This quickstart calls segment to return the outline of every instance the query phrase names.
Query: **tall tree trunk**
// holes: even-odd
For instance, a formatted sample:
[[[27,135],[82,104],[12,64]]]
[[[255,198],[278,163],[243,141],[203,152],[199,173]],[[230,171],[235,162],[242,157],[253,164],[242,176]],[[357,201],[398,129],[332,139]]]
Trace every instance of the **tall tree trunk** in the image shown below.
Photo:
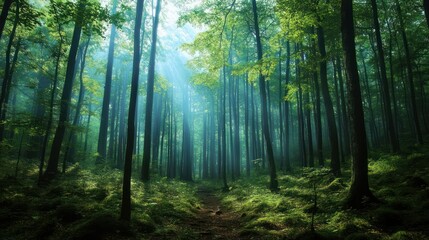
[[[385,118],[386,118],[386,123],[389,140],[392,153],[393,152],[398,152],[400,149],[396,131],[394,124],[391,108],[391,104],[389,87],[387,77],[385,59],[382,40],[381,36],[379,20],[378,19],[378,9],[377,5],[376,0],[371,0],[371,4],[373,12],[373,19],[376,37],[377,47],[380,67],[381,81],[382,94]]]
[[[429,28],[429,0],[423,0],[423,4],[426,20]]]
[[[146,110],[145,115],[145,125],[143,159],[141,174],[141,179],[144,181],[149,181],[150,177],[149,175],[151,152],[151,143],[152,121],[153,98],[154,92],[155,70],[156,44],[157,44],[157,32],[158,28],[159,18],[161,7],[161,0],[157,0],[156,10],[155,15],[152,32],[152,43],[150,56],[149,63],[147,85]]]
[[[352,150],[352,171],[351,186],[347,197],[346,204],[347,207],[357,208],[361,207],[365,200],[375,201],[376,200],[369,188],[368,177],[368,170],[367,147],[365,125],[364,120],[364,116],[357,64],[356,59],[354,24],[353,19],[353,0],[342,0],[341,9],[341,19],[342,41],[348,77],[348,82],[347,87],[349,99],[349,113]]]
[[[81,115],[81,111],[86,90],[84,84],[83,79],[83,75],[86,63],[86,56],[89,45],[92,36],[88,36],[88,38],[82,50],[84,52],[78,53],[82,56],[81,58],[79,78],[80,87],[77,104],[76,103],[76,108],[72,124],[72,127],[69,134],[69,138],[67,142],[66,149],[63,162],[62,172],[65,173],[66,167],[66,162],[72,162],[75,150],[76,135],[75,134],[74,128],[77,128],[79,124],[79,119]]]
[[[289,114],[290,110],[290,103],[287,101],[285,101],[284,106],[284,111],[285,133],[285,144],[284,148],[285,156],[285,168],[286,172],[291,170],[290,157],[290,138],[291,140],[290,133],[290,120],[289,122],[290,116]],[[288,40],[286,44],[286,65],[285,84],[286,86],[288,85],[290,81],[291,69],[290,65],[291,57],[290,41]],[[288,95],[288,91],[286,87],[285,93],[284,93],[286,97]]]
[[[213,179],[216,177],[216,136],[215,132],[216,127],[215,116],[215,103],[214,94],[211,95],[210,108],[210,122],[209,126],[210,142],[209,147],[210,145],[210,178]]]
[[[98,154],[96,159],[96,163],[101,163],[106,160],[107,138],[108,130],[109,112],[109,108],[111,95],[112,75],[114,60],[114,55],[116,32],[116,26],[112,23],[110,33],[110,37],[107,63],[105,81],[102,107],[99,131],[97,151]],[[113,3],[112,14],[116,14],[117,4],[118,0],[114,0]],[[110,130],[113,131],[113,129]]]
[[[55,136],[52,145],[49,159],[46,170],[44,174],[44,178],[48,181],[54,178],[58,171],[58,167],[59,159],[61,148],[63,141],[67,122],[69,118],[69,111],[74,77],[76,61],[76,56],[78,51],[82,28],[80,20],[77,20],[74,27],[72,40],[68,58],[66,74],[61,100],[59,121],[58,125],[56,129]],[[85,6],[84,1],[79,1],[78,11],[82,12]]]
[[[192,153],[191,130],[190,125],[191,119],[190,115],[189,92],[189,86],[185,84],[183,93],[183,131],[182,140],[183,138],[182,147],[182,159],[181,172],[180,179],[186,181],[192,181],[192,165],[193,167]]]
[[[310,100],[310,93],[307,91],[304,96],[304,100],[305,104],[304,109],[305,107],[305,114],[307,130],[308,151],[308,166],[310,167],[314,167],[314,158],[313,145],[312,132],[311,119]]]
[[[340,61],[340,57],[338,56],[337,55],[336,60],[337,64],[336,65],[338,76],[340,94],[341,106],[341,111],[342,115],[341,116],[342,120],[341,122],[344,135],[344,140],[343,138],[344,144],[344,153],[345,157],[351,156],[350,155],[351,148],[350,143],[349,125],[348,122],[347,109],[346,105],[347,105],[345,94],[343,79],[342,61]]]
[[[417,139],[418,144],[423,144],[423,139],[420,124],[417,106],[416,99],[413,70],[411,55],[408,42],[407,36],[405,30],[404,22],[403,20],[402,11],[398,0],[395,1],[400,25],[400,30],[403,42],[405,52],[407,72],[408,74],[408,81],[410,93],[411,107],[413,119],[414,129]]]
[[[144,2],[144,0],[137,0],[134,34],[133,70],[132,73],[131,90],[129,108],[128,116],[126,152],[125,158],[124,171],[123,183],[122,192],[122,201],[121,208],[120,219],[126,221],[130,221],[131,217],[131,184],[132,162],[133,152],[135,140],[135,118],[137,101],[138,85],[139,76],[140,70],[140,32],[142,24],[142,17]]]
[[[13,71],[11,65],[11,53],[16,32],[20,17],[20,6],[18,2],[14,5],[16,5],[16,11],[13,26],[8,42],[6,51],[5,62],[4,77],[0,94],[0,142],[4,139],[5,124],[4,122],[6,118],[7,105],[9,92],[11,85]],[[20,44],[16,44],[13,59],[17,59],[19,47]],[[10,8],[10,3],[9,6]],[[4,23],[3,24],[4,27]]]
[[[322,167],[324,166],[325,162],[323,155],[323,140],[322,127],[321,104],[321,100],[319,80],[317,68],[313,72],[314,99],[313,103],[314,107],[314,121],[315,125],[316,145],[317,150],[316,152],[318,160],[318,164],[321,168]],[[311,52],[315,57],[317,54],[316,40],[312,40]],[[312,34],[314,34],[314,28],[312,28]]]
[[[1,39],[4,28],[7,18],[11,5],[14,1],[15,0],[4,0],[3,6],[2,9],[0,16],[0,39]],[[17,1],[16,1],[17,3],[19,2]]]
[[[270,189],[273,191],[278,191],[278,183],[275,163],[274,158],[273,148],[268,123],[267,96],[267,90],[265,84],[265,76],[260,71],[259,76],[259,83],[261,102],[262,114],[261,112],[263,134],[265,139],[267,156],[268,158],[270,177]],[[257,9],[256,0],[252,0],[252,4],[253,16],[255,30],[257,49],[257,53],[258,61],[262,64],[263,54],[262,45],[259,27],[259,22]]]
[[[329,89],[327,75],[327,65],[325,44],[325,40],[324,31],[320,25],[317,29],[318,42],[319,50],[321,56],[320,67],[321,89],[324,101],[325,109],[327,115],[328,129],[331,151],[331,169],[334,175],[337,176],[341,175],[340,163],[339,154],[339,149],[338,136],[332,100],[329,93]]]
[[[51,131],[53,120],[54,104],[58,80],[59,73],[60,63],[62,48],[64,40],[61,30],[61,26],[59,23],[58,15],[55,14],[58,26],[57,25],[57,30],[60,38],[58,48],[56,54],[54,77],[50,97],[50,103],[49,114],[44,137],[43,142],[42,150],[40,158],[39,169],[38,183],[40,184],[42,180],[43,174],[43,170],[45,163],[45,157]],[[55,13],[57,10],[55,7],[54,9]]]

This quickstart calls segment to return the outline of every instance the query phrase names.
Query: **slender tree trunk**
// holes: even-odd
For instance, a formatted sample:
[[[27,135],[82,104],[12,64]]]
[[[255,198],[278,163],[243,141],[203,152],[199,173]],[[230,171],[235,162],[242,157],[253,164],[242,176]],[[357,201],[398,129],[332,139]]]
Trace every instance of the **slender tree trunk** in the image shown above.
[[[336,65],[338,76],[340,94],[341,106],[341,110],[342,116],[341,114],[342,122],[341,120],[342,127],[344,134],[344,153],[345,157],[351,156],[350,155],[351,148],[350,143],[350,139],[349,126],[347,113],[347,109],[346,105],[347,105],[345,94],[343,79],[343,76],[342,63],[339,56],[337,56],[336,59],[337,64]]]
[[[105,81],[102,107],[98,140],[97,152],[98,154],[96,159],[96,163],[101,163],[106,160],[107,138],[108,131],[109,111],[110,99],[111,95],[112,75],[114,60],[114,55],[116,32],[116,26],[112,23],[110,33],[110,37],[107,63]],[[117,4],[118,0],[114,0],[113,3],[112,14],[116,13]]]
[[[323,155],[323,140],[322,127],[321,104],[321,100],[319,80],[317,68],[313,72],[313,79],[314,93],[313,91],[314,99],[313,103],[314,109],[314,121],[315,125],[316,149],[317,147],[316,154],[318,159],[318,163],[319,167],[323,167],[325,163],[324,164],[325,161]],[[311,52],[315,56],[317,55],[316,42],[316,40],[312,40]],[[314,28],[312,28],[312,34],[314,34]]]
[[[259,82],[261,101],[261,106],[262,114],[261,112],[263,134],[265,139],[267,156],[268,158],[270,177],[270,189],[273,191],[278,191],[278,183],[275,163],[274,158],[273,148],[268,123],[267,94],[267,90],[265,84],[265,77],[260,71],[259,76]],[[252,0],[253,19],[254,19],[255,30],[257,49],[257,53],[258,61],[261,62],[263,58],[262,44],[260,35],[258,15],[257,9],[256,0]]]
[[[134,35],[133,69],[132,74],[131,89],[129,109],[128,116],[128,126],[127,135],[126,152],[124,168],[124,172],[122,192],[122,201],[121,208],[120,219],[126,221],[130,221],[131,217],[131,184],[132,162],[133,152],[135,140],[135,119],[137,99],[138,87],[138,82],[140,70],[140,32],[142,25],[142,17],[144,2],[144,0],[138,0],[137,2]]]
[[[185,181],[192,181],[192,168],[193,164],[192,155],[192,147],[191,130],[190,125],[191,119],[190,115],[189,92],[189,88],[186,84],[184,87],[183,102],[183,133],[182,137],[183,141],[182,144],[182,160],[181,173],[180,178]]]
[[[342,0],[341,9],[341,19],[342,41],[348,77],[348,82],[347,87],[349,99],[349,113],[352,149],[352,172],[351,185],[346,202],[346,207],[359,208],[367,200],[372,201],[376,200],[369,188],[368,177],[368,170],[367,147],[363,107],[359,81],[359,77],[356,59],[354,24],[353,19],[353,0]]]
[[[72,127],[69,134],[69,138],[67,142],[65,154],[64,156],[62,172],[65,173],[66,167],[66,162],[71,162],[73,158],[75,150],[76,145],[75,147],[76,137],[75,132],[73,128],[77,128],[79,124],[79,120],[80,116],[86,89],[85,88],[83,80],[83,73],[85,68],[86,62],[86,56],[89,45],[92,36],[88,36],[88,38],[83,49],[83,53],[80,53],[82,57],[81,58],[79,78],[80,88],[75,112],[72,124]]]
[[[3,6],[2,9],[0,16],[0,39],[1,39],[4,28],[7,18],[11,5],[14,1],[15,0],[4,0]]]
[[[20,17],[20,7],[18,1],[16,4],[16,11],[13,26],[8,42],[6,51],[5,62],[4,77],[0,94],[0,143],[4,137],[5,126],[4,122],[6,118],[7,106],[9,92],[11,85],[12,77],[13,73],[11,65],[11,55],[13,44],[15,38],[16,32]],[[20,44],[16,44],[13,59],[17,59]],[[4,22],[2,22],[3,26],[4,28]],[[9,6],[10,8],[10,3]]]
[[[287,101],[285,101],[284,106],[284,111],[285,133],[285,144],[284,148],[285,156],[285,168],[286,172],[291,170],[290,157],[290,138],[291,140],[290,133],[290,114],[289,116],[290,108],[290,103]],[[291,69],[290,65],[291,57],[290,41],[287,41],[286,46],[286,66],[285,83],[286,87],[289,84],[291,76],[290,77]],[[284,89],[286,89],[284,93],[286,97],[288,93],[287,87]]]
[[[385,113],[387,131],[389,139],[390,146],[392,152],[399,152],[400,150],[399,141],[397,135],[396,129],[394,124],[391,106],[390,94],[386,70],[385,58],[382,40],[381,35],[380,26],[378,18],[378,8],[376,0],[371,0],[371,4],[373,12],[373,19],[376,37],[377,47],[380,67],[382,96],[384,109],[384,115]]]
[[[91,105],[92,96],[90,95],[88,103],[88,113],[86,125],[85,137],[84,146],[84,150],[85,156],[88,156],[88,142],[90,130],[91,116],[92,116],[91,111],[92,113],[92,103]]]
[[[340,176],[341,174],[339,154],[339,149],[338,136],[332,100],[329,93],[329,89],[327,75],[327,65],[325,44],[325,40],[324,31],[320,25],[317,29],[318,42],[319,50],[321,56],[320,67],[321,89],[325,107],[326,115],[327,113],[328,130],[331,148],[331,170],[335,176]]]
[[[305,108],[305,114],[307,130],[308,153],[308,166],[310,167],[314,167],[314,157],[313,146],[312,133],[311,118],[310,101],[310,93],[307,91],[304,96]]]
[[[406,33],[402,15],[402,11],[398,0],[395,1],[396,4],[398,16],[400,24],[400,30],[403,42],[405,52],[407,72],[408,74],[408,81],[410,93],[411,107],[413,119],[414,129],[417,139],[418,144],[423,144],[423,139],[420,124],[417,105],[416,100],[414,77],[412,63],[411,55],[409,47],[408,40]]]
[[[426,20],[429,28],[429,0],[423,0],[423,4]]]
[[[152,32],[152,43],[149,63],[147,85],[147,90],[146,105],[144,141],[143,160],[141,173],[141,177],[143,181],[149,181],[150,177],[149,175],[151,152],[151,143],[152,121],[153,98],[154,92],[155,70],[156,44],[157,44],[157,32],[158,28],[159,18],[161,7],[161,0],[157,0],[156,10],[155,15]]]
[[[58,18],[56,13],[56,18],[58,25],[58,26],[57,30],[60,37],[59,45],[56,54],[55,67],[53,83],[50,98],[50,106],[48,120],[44,137],[43,142],[42,150],[40,158],[38,184],[40,184],[42,180],[43,174],[43,167],[44,169],[46,151],[48,144],[52,126],[53,120],[54,104],[58,80],[59,73],[60,63],[62,48],[64,41],[61,31],[61,26],[59,23]],[[56,8],[53,10],[57,11]]]
[[[74,28],[72,40],[68,58],[66,74],[61,100],[59,122],[56,130],[54,139],[52,145],[49,159],[46,170],[44,174],[44,178],[48,181],[54,178],[58,172],[58,166],[60,154],[66,128],[66,125],[69,118],[69,111],[74,77],[76,61],[76,57],[78,50],[81,34],[82,28],[80,20],[76,21]],[[84,2],[79,2],[78,10],[81,11],[85,8]]]

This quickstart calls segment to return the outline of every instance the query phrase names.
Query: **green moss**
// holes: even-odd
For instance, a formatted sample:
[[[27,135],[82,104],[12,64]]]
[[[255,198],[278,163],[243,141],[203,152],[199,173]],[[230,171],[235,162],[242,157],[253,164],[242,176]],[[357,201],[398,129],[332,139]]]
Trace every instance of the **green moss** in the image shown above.
[[[343,181],[341,178],[336,178],[326,186],[322,188],[321,189],[321,190],[325,190],[333,192],[341,191],[345,189],[347,186]]]
[[[402,231],[398,231],[389,237],[390,240],[421,240],[426,239],[426,236],[421,233],[417,232]]]

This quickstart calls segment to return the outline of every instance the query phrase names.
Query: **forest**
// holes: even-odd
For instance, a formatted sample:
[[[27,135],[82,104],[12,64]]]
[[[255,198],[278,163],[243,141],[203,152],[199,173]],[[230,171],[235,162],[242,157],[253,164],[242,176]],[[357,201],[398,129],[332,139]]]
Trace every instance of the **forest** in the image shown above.
[[[429,239],[429,69],[429,0],[77,0],[0,0],[0,240],[63,239],[67,240],[104,239],[346,239],[420,240]]]

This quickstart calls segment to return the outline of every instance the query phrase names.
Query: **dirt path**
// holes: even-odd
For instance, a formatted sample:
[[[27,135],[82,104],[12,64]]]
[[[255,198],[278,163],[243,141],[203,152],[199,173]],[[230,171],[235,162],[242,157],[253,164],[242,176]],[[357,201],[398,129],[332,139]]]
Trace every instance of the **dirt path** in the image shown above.
[[[241,223],[239,215],[233,212],[226,207],[221,205],[220,201],[215,195],[211,189],[200,187],[197,192],[197,193],[201,200],[201,206],[198,210],[194,219],[186,224],[197,233],[200,235],[200,239],[240,239],[239,235]]]

